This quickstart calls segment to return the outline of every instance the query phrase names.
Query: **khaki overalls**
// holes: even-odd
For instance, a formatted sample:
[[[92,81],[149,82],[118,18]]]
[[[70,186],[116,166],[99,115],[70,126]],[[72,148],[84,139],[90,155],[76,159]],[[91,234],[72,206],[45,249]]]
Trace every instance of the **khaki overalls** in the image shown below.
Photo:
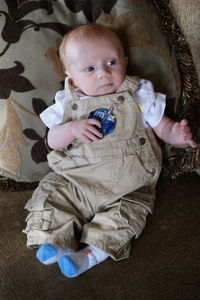
[[[130,248],[130,241],[133,237],[137,238],[144,228],[147,214],[152,211],[155,193],[155,187],[161,168],[161,152],[151,129],[145,130],[141,122],[140,112],[132,96],[137,88],[139,79],[127,76],[125,80],[115,94],[84,99],[80,99],[66,80],[67,102],[62,123],[87,118],[90,112],[98,108],[107,108],[114,107],[114,113],[117,119],[115,131],[97,142],[86,144],[79,140],[74,140],[72,144],[61,151],[52,151],[48,156],[49,165],[53,171],[43,178],[26,207],[30,212],[27,218],[27,227],[25,231],[28,239],[27,246],[37,246],[47,242],[54,243],[67,248],[78,250],[79,241],[96,246],[109,254],[114,259],[119,260],[129,256]]]

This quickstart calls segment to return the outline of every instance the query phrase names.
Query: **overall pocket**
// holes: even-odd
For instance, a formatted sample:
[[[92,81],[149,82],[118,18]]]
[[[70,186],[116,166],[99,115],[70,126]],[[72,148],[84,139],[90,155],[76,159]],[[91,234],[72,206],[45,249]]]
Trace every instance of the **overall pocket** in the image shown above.
[[[154,178],[157,169],[157,165],[153,163],[150,167],[147,163],[147,165],[144,164],[142,160],[138,155],[137,153],[132,153],[124,156],[120,159],[121,161],[118,160],[118,173],[116,179],[118,178],[118,181],[116,181],[115,190],[119,192],[119,194],[121,197],[127,194],[144,186],[151,184],[155,181]]]
[[[26,203],[25,208],[26,209],[30,211],[39,211],[44,209],[46,204],[46,202],[50,194],[51,194],[57,189],[61,186],[64,186],[66,183],[66,179],[65,179],[58,175],[53,172],[51,172],[45,176],[40,182],[38,187],[35,190],[32,195],[31,199]]]

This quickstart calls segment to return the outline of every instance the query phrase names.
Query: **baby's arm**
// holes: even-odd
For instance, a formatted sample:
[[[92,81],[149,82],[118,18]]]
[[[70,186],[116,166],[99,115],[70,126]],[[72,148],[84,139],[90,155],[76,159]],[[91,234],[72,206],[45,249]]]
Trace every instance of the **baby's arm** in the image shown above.
[[[188,127],[188,122],[185,118],[179,123],[180,122],[175,122],[173,121],[165,115],[164,115],[159,124],[155,127],[153,129],[157,136],[166,142],[171,144],[174,145],[182,145],[186,144],[191,146],[192,148],[196,148],[196,144],[192,138],[192,134],[189,125]]]
[[[77,138],[88,144],[93,143],[91,142],[98,141],[102,136],[102,135],[95,127],[95,125],[100,128],[101,128],[101,124],[98,120],[94,119],[85,119],[83,120],[77,120],[68,122],[60,125],[56,125],[51,128],[50,129],[48,133],[48,144],[52,149],[57,150],[67,147],[73,140]]]

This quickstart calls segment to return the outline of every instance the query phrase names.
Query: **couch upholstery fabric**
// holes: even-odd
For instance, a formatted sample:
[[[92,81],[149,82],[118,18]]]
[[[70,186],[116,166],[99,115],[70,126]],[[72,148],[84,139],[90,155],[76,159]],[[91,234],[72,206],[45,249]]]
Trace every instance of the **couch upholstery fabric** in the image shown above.
[[[148,217],[146,227],[139,239],[132,241],[132,250],[130,259],[116,262],[110,258],[77,278],[68,279],[63,276],[56,265],[44,266],[35,259],[35,250],[31,250],[25,247],[27,237],[21,232],[25,225],[24,221],[26,213],[23,207],[33,191],[0,192],[0,300],[45,300],[50,299],[57,300],[72,299],[77,300],[81,299],[86,300],[136,300],[196,300],[200,299],[200,274],[199,270],[200,262],[200,228],[199,224],[200,216],[199,174],[193,173],[184,175],[177,182],[163,181],[162,177],[158,183],[156,208],[154,214]]]

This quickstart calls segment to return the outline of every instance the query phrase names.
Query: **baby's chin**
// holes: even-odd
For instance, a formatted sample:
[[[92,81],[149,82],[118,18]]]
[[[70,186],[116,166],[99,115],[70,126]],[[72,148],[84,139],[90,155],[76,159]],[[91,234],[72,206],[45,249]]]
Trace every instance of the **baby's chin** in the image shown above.
[[[117,88],[113,86],[109,86],[109,85],[107,86],[103,86],[99,88],[98,88],[96,92],[89,93],[85,94],[91,97],[94,97],[107,95],[112,94],[116,92]]]

